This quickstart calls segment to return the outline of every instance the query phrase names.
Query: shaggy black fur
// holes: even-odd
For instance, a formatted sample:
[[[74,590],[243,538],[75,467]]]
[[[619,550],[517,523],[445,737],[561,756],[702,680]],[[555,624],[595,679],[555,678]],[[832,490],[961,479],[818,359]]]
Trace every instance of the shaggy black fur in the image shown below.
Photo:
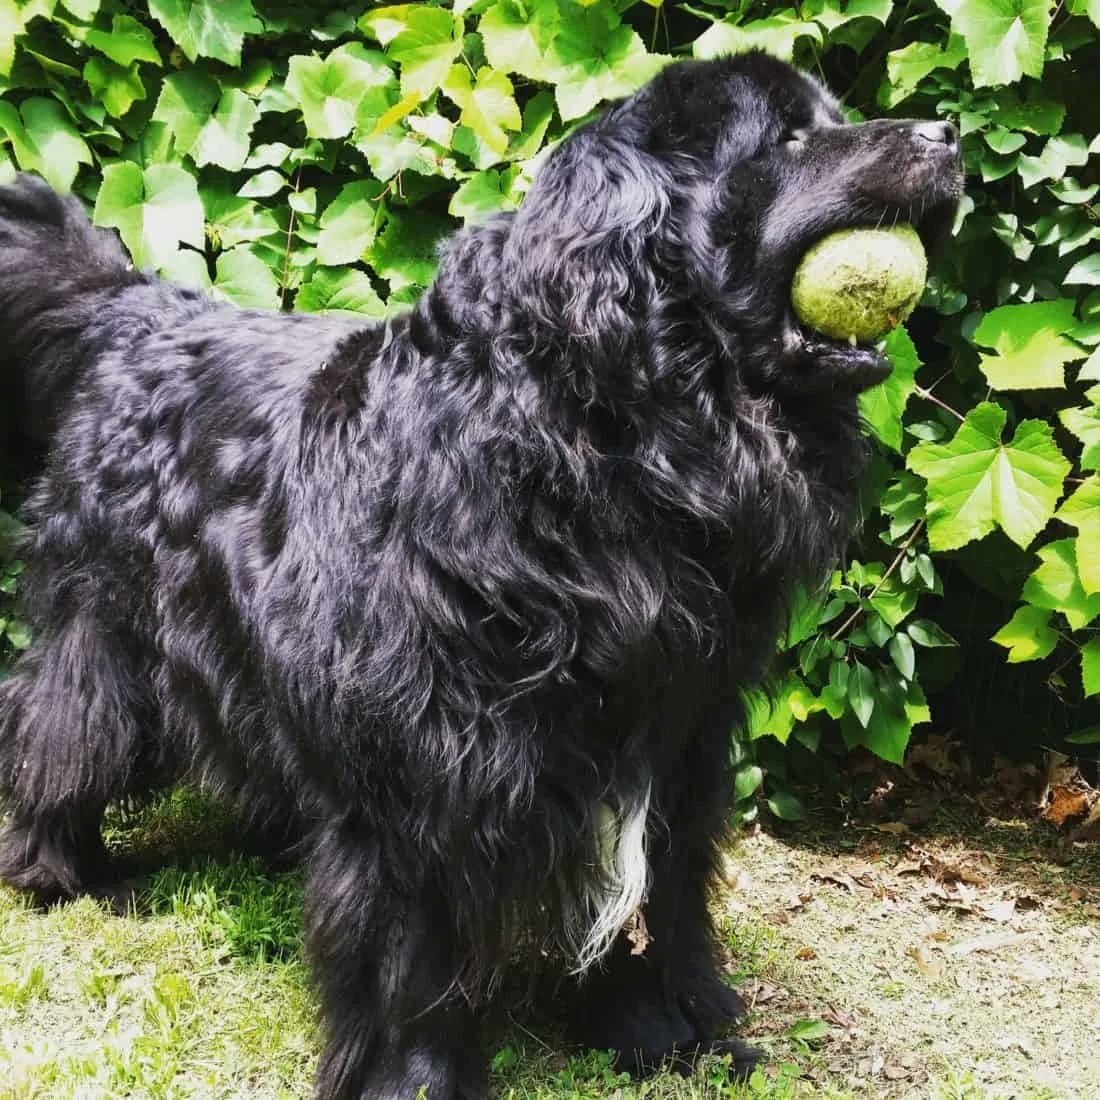
[[[744,689],[760,681],[792,582],[822,577],[844,544],[862,461],[856,395],[889,371],[877,352],[808,335],[788,313],[790,274],[809,244],[836,228],[912,220],[930,245],[947,230],[961,188],[954,131],[946,124],[881,121],[849,126],[816,82],[758,53],[730,60],[680,63],[565,141],[549,159],[520,211],[458,234],[446,247],[436,282],[411,313],[378,329],[335,318],[236,312],[131,269],[113,236],[90,227],[78,204],[28,177],[0,191],[0,383],[21,410],[21,433],[49,451],[32,505],[25,594],[35,642],[0,689],[0,785],[12,814],[0,847],[0,876],[48,901],[112,886],[98,823],[108,801],[187,776],[215,781],[259,819],[291,823],[306,839],[308,940],[328,1026],[316,1087],[323,1098],[482,1097],[486,1084],[474,1009],[519,941],[577,951],[614,884],[599,830],[609,810],[623,821],[647,809],[649,949],[635,957],[621,937],[576,983],[573,1015],[582,1038],[644,1066],[701,1049],[728,1050],[745,1070],[754,1052],[720,1036],[739,1008],[716,963],[706,899],[730,790],[728,742]]]

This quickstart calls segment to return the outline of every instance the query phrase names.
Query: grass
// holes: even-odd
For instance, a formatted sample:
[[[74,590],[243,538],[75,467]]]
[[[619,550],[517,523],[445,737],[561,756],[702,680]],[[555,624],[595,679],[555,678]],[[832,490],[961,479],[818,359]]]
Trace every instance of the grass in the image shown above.
[[[922,847],[947,862],[981,846],[989,875],[960,905],[941,907],[930,876],[904,872],[907,839],[823,823],[778,837],[762,833],[743,839],[728,862],[731,887],[721,900],[721,924],[732,979],[754,1007],[745,1030],[772,1058],[749,1082],[731,1085],[721,1063],[704,1062],[690,1080],[664,1073],[639,1084],[615,1072],[606,1053],[573,1049],[526,1021],[509,1018],[491,1028],[492,1092],[508,1100],[713,1100],[918,1097],[933,1100],[1052,1099],[1096,1095],[1099,1076],[1100,864],[1093,849],[1065,848],[1015,824],[971,822],[920,839]],[[256,860],[223,853],[234,822],[198,795],[183,792],[111,820],[111,846],[142,863],[184,847],[186,857],[150,875],[141,894],[140,912],[120,919],[89,899],[39,913],[10,891],[0,891],[0,1100],[154,1098],[295,1098],[308,1096],[320,1040],[302,952],[300,876],[271,872]],[[981,912],[1008,897],[1030,899],[1009,921],[991,922]],[[970,950],[968,944],[991,935],[1004,941],[990,950]]]

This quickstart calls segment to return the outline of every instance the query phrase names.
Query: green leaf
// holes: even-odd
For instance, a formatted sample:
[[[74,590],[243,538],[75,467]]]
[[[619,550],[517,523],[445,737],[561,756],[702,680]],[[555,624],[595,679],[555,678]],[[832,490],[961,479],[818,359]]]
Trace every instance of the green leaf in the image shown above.
[[[887,73],[886,82],[880,90],[878,100],[883,106],[892,107],[909,97],[930,73],[939,69],[956,69],[966,58],[966,48],[963,39],[957,35],[951,35],[945,47],[938,42],[913,42],[888,54],[886,59]]]
[[[152,32],[129,15],[114,15],[110,32],[94,28],[85,34],[85,41],[97,49],[117,65],[125,69],[136,62],[143,61],[160,64],[161,58],[155,47]]]
[[[1093,405],[1088,407],[1064,409],[1058,415],[1064,427],[1082,442],[1083,448],[1079,463],[1083,470],[1093,470],[1100,469],[1100,406]]]
[[[1055,443],[1050,425],[1038,420],[1021,421],[1010,444],[1001,442],[1007,414],[1001,406],[985,401],[970,411],[953,439],[947,444],[925,442],[911,450],[907,465],[927,481],[929,541],[933,550],[955,549],[984,536],[999,525],[1020,548],[1026,548],[1052,516],[1070,467]]]
[[[1087,594],[1100,593],[1100,476],[1092,475],[1082,483],[1062,505],[1056,514],[1057,518],[1069,525],[1077,528],[1079,535],[1077,546],[1077,567],[1082,586]]]
[[[240,67],[243,40],[246,35],[263,32],[263,25],[257,17],[250,0],[149,0],[149,11],[161,24],[191,62],[200,56],[214,58],[234,67]]]
[[[1041,154],[1037,157],[1021,154],[1017,160],[1017,169],[1021,181],[1026,189],[1045,179],[1057,180],[1062,178],[1070,166],[1080,167],[1087,163],[1089,156],[1087,144],[1083,136],[1079,134],[1068,134],[1059,136],[1052,136],[1047,142]]]
[[[1100,285],[1100,252],[1091,254],[1073,265],[1063,280],[1065,284],[1084,285]]]
[[[828,1026],[824,1021],[816,1019],[802,1019],[794,1023],[786,1033],[788,1038],[805,1042],[819,1040],[826,1037],[829,1032]]]
[[[1027,602],[1039,607],[1061,612],[1073,630],[1081,629],[1100,613],[1100,594],[1088,595],[1082,586],[1076,564],[1076,539],[1062,539],[1039,548],[1038,555],[1042,563],[1025,582],[1022,595]]]
[[[209,119],[219,96],[219,88],[215,79],[195,70],[188,70],[167,75],[152,117],[156,121],[163,122],[172,134],[176,150],[181,154],[190,154]]]
[[[1042,74],[1050,11],[1048,0],[963,0],[952,7],[952,27],[965,38],[975,87],[1016,83],[1024,75],[1039,78]]]
[[[1093,638],[1081,648],[1081,664],[1083,692],[1086,697],[1100,693],[1100,638]]]
[[[523,9],[513,0],[501,0],[485,11],[478,24],[487,60],[495,70],[516,73],[536,81],[548,81],[552,75],[552,65],[547,62],[545,54],[557,31],[560,17],[557,4],[549,0],[528,0]]]
[[[767,804],[771,812],[778,818],[785,821],[793,821],[802,820],[805,816],[805,810],[799,799],[791,792],[784,790],[777,790],[767,800]]]
[[[353,43],[335,49],[324,58],[300,55],[290,58],[286,89],[301,108],[309,136],[317,138],[340,138],[350,134],[360,113],[375,118],[384,114],[396,98],[395,76],[382,54]]]
[[[361,259],[375,239],[379,209],[379,200],[385,189],[377,180],[346,184],[325,210],[320,221],[320,233],[317,240],[318,260],[321,264],[334,266],[353,263]]]
[[[907,634],[895,633],[890,639],[888,651],[897,669],[906,680],[912,680],[915,672],[915,652],[912,641]]]
[[[242,185],[237,194],[243,198],[257,198],[270,197],[289,185],[286,177],[274,169],[266,169],[253,176]]]
[[[412,171],[422,175],[438,174],[439,168],[430,150],[415,136],[399,126],[394,126],[381,133],[371,133],[356,140],[356,148],[366,156],[372,175],[380,181],[388,181],[401,172]]]
[[[0,76],[6,77],[10,75],[16,51],[16,38],[24,33],[25,25],[24,15],[16,0],[0,0]]]
[[[277,309],[280,303],[279,285],[269,267],[246,247],[242,246],[223,252],[217,259],[213,290],[214,296],[240,307],[262,309]]]
[[[108,166],[104,172],[93,215],[94,224],[117,228],[137,267],[158,269],[177,249],[180,241],[201,248],[204,242],[203,211],[195,179],[179,166],[167,164],[154,164],[142,170],[136,164],[125,162]]]
[[[547,55],[552,64],[556,100],[561,118],[568,121],[581,117],[593,110],[601,101],[629,95],[659,71],[668,59],[649,54],[637,33],[631,28],[621,25],[617,15],[609,6],[599,5],[586,8],[563,23]]]
[[[523,122],[514,98],[512,85],[506,74],[484,67],[476,74],[476,82],[472,83],[468,70],[462,65],[455,65],[449,72],[443,84],[443,90],[461,109],[461,123],[469,127],[491,148],[498,153],[503,153],[508,147],[507,130],[518,130]]]
[[[737,802],[751,797],[759,789],[763,781],[763,770],[756,764],[747,764],[740,767],[735,774],[734,783],[734,796]]]
[[[1064,334],[1075,326],[1074,303],[1070,298],[1005,306],[993,310],[984,316],[974,332],[974,343],[997,351],[995,356],[980,354],[980,366],[990,385],[999,390],[1021,389],[1064,388],[1064,364],[1084,357],[1084,351]]]
[[[30,646],[32,638],[31,631],[28,625],[22,621],[13,619],[8,621],[5,629],[5,633],[9,642],[14,649],[21,651],[26,650]]]
[[[1058,640],[1058,634],[1049,624],[1052,611],[1030,605],[1022,605],[1007,623],[990,639],[995,643],[1009,649],[1007,659],[1008,663],[1019,663],[1046,658],[1054,649]]]
[[[375,291],[370,279],[364,272],[356,270],[345,270],[337,271],[322,269],[316,272],[310,281],[301,287],[295,299],[295,307],[301,311],[347,314],[358,314],[373,317],[382,317],[387,309]]]
[[[868,726],[875,704],[875,678],[871,670],[857,660],[853,663],[847,685],[848,700],[857,719],[864,728]]]
[[[360,18],[360,26],[375,37],[386,49],[387,56],[399,64],[401,69],[400,84],[402,96],[416,94],[423,100],[439,88],[462,50],[463,21],[442,8],[412,3],[378,8]]]
[[[104,58],[92,56],[84,67],[83,77],[92,93],[114,118],[122,118],[130,109],[134,102],[146,99],[146,89],[135,65],[128,70]]]
[[[823,39],[822,28],[815,22],[801,20],[795,12],[787,9],[769,17],[738,24],[717,21],[694,41],[693,48],[694,57],[707,59],[754,49],[760,49],[788,61],[792,59],[796,43],[803,37],[820,44]]]
[[[893,366],[891,374],[884,382],[865,391],[859,397],[859,412],[880,442],[897,452],[901,451],[902,439],[901,418],[909,398],[915,387],[915,375],[920,363],[914,344],[906,331],[899,327],[889,334],[886,341],[886,352]]]
[[[490,215],[503,210],[514,209],[515,205],[505,193],[501,172],[494,170],[484,170],[465,180],[452,197],[448,210],[451,215],[466,220],[483,220]]]
[[[203,126],[191,150],[191,154],[197,165],[213,164],[231,171],[237,171],[242,168],[249,154],[251,132],[260,116],[259,110],[250,98],[239,90],[230,88],[223,93],[214,114]]]
[[[7,132],[17,162],[22,169],[39,173],[58,191],[69,192],[81,164],[92,164],[91,152],[58,101],[41,97],[32,97],[22,101],[18,113],[12,104],[0,101],[0,131]]]
[[[411,285],[425,287],[430,284],[438,264],[438,242],[454,227],[452,223],[425,217],[423,212],[390,209],[386,224],[377,237],[370,254],[370,261],[377,272],[389,280],[392,291]]]

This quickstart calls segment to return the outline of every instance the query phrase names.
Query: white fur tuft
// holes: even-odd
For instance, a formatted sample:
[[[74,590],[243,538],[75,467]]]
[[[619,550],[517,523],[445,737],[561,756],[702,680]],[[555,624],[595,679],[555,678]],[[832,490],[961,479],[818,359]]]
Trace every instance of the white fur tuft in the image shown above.
[[[625,924],[644,902],[648,886],[649,870],[646,848],[647,826],[652,784],[647,784],[643,796],[632,805],[616,809],[606,802],[601,802],[598,808],[600,819],[599,847],[603,888],[588,899],[596,914],[577,953],[576,974],[586,970],[609,950]]]

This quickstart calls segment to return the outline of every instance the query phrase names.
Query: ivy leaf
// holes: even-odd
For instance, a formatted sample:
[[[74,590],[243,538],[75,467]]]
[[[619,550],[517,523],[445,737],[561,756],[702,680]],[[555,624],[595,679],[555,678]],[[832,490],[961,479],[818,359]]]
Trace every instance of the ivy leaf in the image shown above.
[[[1054,649],[1058,640],[1058,634],[1049,624],[1052,611],[1031,605],[1024,605],[1017,609],[1010,621],[992,636],[991,641],[1008,649],[1007,662],[1018,663],[1046,658]]]
[[[707,59],[759,48],[786,61],[792,60],[796,41],[807,37],[818,43],[823,41],[822,29],[816,22],[804,21],[795,12],[788,9],[766,18],[740,23],[714,22],[693,44],[694,57]]]
[[[1026,548],[1052,516],[1070,467],[1054,442],[1051,425],[1037,420],[1020,421],[1011,443],[1001,442],[1007,414],[998,404],[983,402],[970,411],[953,439],[948,444],[925,442],[911,450],[907,465],[927,481],[929,541],[934,550],[955,549],[984,536],[999,525],[1020,548]]]
[[[353,43],[334,50],[324,58],[300,55],[290,58],[286,89],[302,109],[308,136],[318,138],[342,138],[351,132],[361,111],[365,108],[376,117],[383,114],[392,103],[395,77],[382,54]]]
[[[242,168],[249,154],[251,132],[260,116],[258,108],[246,94],[236,89],[230,88],[223,93],[214,114],[203,126],[190,153],[198,166],[213,164],[231,171],[237,171]]]
[[[965,38],[973,79],[975,87],[1016,83],[1024,75],[1039,78],[1042,73],[1050,13],[1048,0],[962,0],[952,11],[952,27]]]
[[[136,266],[143,268],[159,268],[177,249],[181,241],[199,248],[204,244],[203,209],[194,177],[179,166],[168,164],[153,164],[143,170],[133,163],[123,162],[105,168],[93,215],[94,224],[118,228]]]
[[[210,57],[239,68],[241,61],[241,49],[245,35],[263,32],[263,25],[257,17],[250,0],[149,0],[149,10],[190,61],[195,61],[197,57]]]
[[[120,118],[125,115],[136,101],[146,99],[146,89],[135,65],[127,69],[105,58],[91,57],[83,69],[83,77],[91,92],[114,118]]]
[[[890,639],[888,651],[897,669],[906,680],[912,680],[915,672],[915,652],[912,641],[906,634],[896,633]]]
[[[39,173],[58,191],[69,192],[81,164],[92,164],[91,151],[58,101],[41,97],[32,97],[23,101],[18,112],[11,103],[0,102],[0,131],[7,132],[19,168]]]
[[[905,330],[899,327],[887,337],[886,352],[893,366],[890,376],[881,384],[863,392],[859,399],[860,413],[879,441],[896,452],[901,452],[902,430],[901,418],[909,398],[915,387],[915,374],[920,365],[915,346]]]
[[[364,15],[359,22],[360,27],[375,37],[386,49],[386,54],[401,67],[400,86],[403,97],[415,93],[423,100],[439,88],[462,50],[463,21],[445,9],[412,3],[379,8]]]
[[[869,668],[857,660],[853,664],[847,686],[848,700],[857,719],[864,728],[868,726],[875,704],[875,682],[874,675]]]
[[[314,274],[310,281],[301,287],[295,299],[295,307],[302,311],[365,315],[373,317],[384,317],[386,307],[375,291],[370,279],[363,271],[347,270],[336,271],[321,269]]]
[[[958,644],[949,634],[932,621],[925,619],[915,619],[906,628],[909,635],[916,644],[926,648],[952,647]]]
[[[1082,166],[1087,163],[1089,156],[1087,143],[1081,134],[1053,135],[1047,142],[1041,154],[1037,157],[1021,154],[1017,162],[1018,176],[1026,189],[1045,179],[1059,180],[1064,177],[1068,168]]]
[[[497,71],[517,73],[535,81],[549,81],[552,75],[552,65],[547,62],[545,54],[558,29],[560,17],[557,4],[546,0],[528,0],[522,11],[514,0],[501,0],[486,10],[478,25],[487,61]]]
[[[216,273],[212,288],[214,296],[243,308],[278,309],[280,296],[278,283],[270,268],[248,248],[243,246],[227,250],[218,257],[216,264]]]
[[[188,70],[167,75],[152,116],[153,120],[164,123],[172,134],[176,150],[181,154],[190,154],[219,99],[219,87],[214,79],[196,70]]]
[[[485,67],[478,71],[473,84],[468,71],[463,65],[455,65],[449,72],[443,84],[443,90],[461,109],[461,123],[467,126],[497,153],[503,153],[509,144],[506,130],[518,130],[522,123],[520,111],[515,101],[511,82],[505,74]]]
[[[584,116],[604,100],[617,98],[630,94],[659,71],[667,59],[647,52],[639,36],[632,28],[621,25],[617,15],[608,5],[588,8],[563,23],[547,55],[553,65],[552,78],[555,82],[555,96],[561,118],[568,121]]]
[[[1083,285],[1100,285],[1100,253],[1092,253],[1076,263],[1069,271],[1063,280],[1065,284]]]
[[[1060,411],[1059,417],[1064,427],[1080,440],[1084,446],[1080,459],[1080,467],[1085,470],[1093,470],[1100,469],[1100,406],[1093,405],[1088,407],[1071,408]]]
[[[1081,666],[1083,693],[1087,697],[1100,693],[1100,638],[1094,638],[1083,646],[1081,652]]]
[[[1077,556],[1078,573],[1084,590],[1091,595],[1100,591],[1100,475],[1093,475],[1082,483],[1064,503],[1056,514],[1057,518],[1078,529]]]
[[[318,262],[324,265],[336,266],[353,263],[361,259],[374,240],[377,226],[379,200],[384,191],[383,185],[375,180],[346,184],[325,210],[320,221],[320,233],[317,240]]]
[[[967,56],[966,46],[960,35],[949,36],[945,47],[938,42],[912,42],[902,48],[888,53],[886,61],[887,73],[886,80],[879,90],[878,101],[882,106],[892,107],[906,99],[915,92],[922,80],[932,72],[943,68],[956,69]]]
[[[1002,306],[985,315],[975,330],[973,338],[975,343],[996,350],[996,355],[980,354],[980,367],[990,385],[998,390],[1060,388],[1065,386],[1064,364],[1084,357],[1084,351],[1064,334],[1075,326],[1074,303],[1070,298],[1057,300]]]
[[[465,180],[452,197],[448,210],[451,215],[465,220],[483,220],[490,215],[502,210],[513,209],[515,205],[506,194],[504,182],[500,172],[495,170],[484,170]]]
[[[0,0],[0,76],[10,76],[16,48],[15,39],[24,33],[25,26],[24,14],[16,0]]]
[[[1025,582],[1022,595],[1027,602],[1039,607],[1061,612],[1073,630],[1081,629],[1100,613],[1100,594],[1088,595],[1082,586],[1076,565],[1076,539],[1062,539],[1039,548],[1040,565]]]
[[[114,15],[110,31],[92,28],[85,34],[85,41],[97,49],[116,64],[125,69],[136,62],[143,61],[160,64],[161,58],[155,47],[152,32],[130,15]]]
[[[749,798],[759,789],[762,784],[764,775],[762,768],[754,764],[745,764],[740,767],[735,774],[734,781],[734,799],[740,801]]]
[[[388,181],[401,172],[412,171],[425,175],[437,174],[439,170],[437,163],[428,149],[412,134],[400,127],[394,126],[382,133],[372,133],[357,140],[356,148],[366,156],[372,174],[377,180]]]
[[[453,223],[424,216],[424,212],[390,209],[386,224],[371,249],[370,260],[376,271],[390,282],[391,291],[410,286],[426,287],[430,284],[438,264],[438,243],[453,227]]]

